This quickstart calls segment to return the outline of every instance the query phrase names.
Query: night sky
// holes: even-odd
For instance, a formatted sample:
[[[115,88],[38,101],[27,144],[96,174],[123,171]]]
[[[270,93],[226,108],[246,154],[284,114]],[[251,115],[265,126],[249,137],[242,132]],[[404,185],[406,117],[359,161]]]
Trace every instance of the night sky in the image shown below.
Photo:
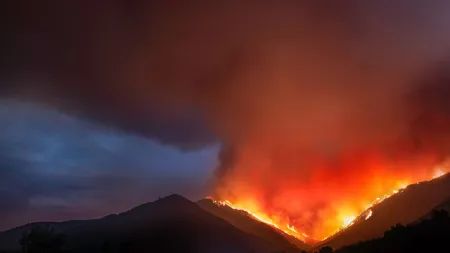
[[[398,147],[406,143],[412,147],[400,154],[404,157],[432,147],[440,159],[446,157],[450,149],[450,135],[446,126],[450,123],[449,83],[450,35],[450,2],[443,0],[355,1],[206,1],[72,0],[7,0],[1,2],[0,90],[0,231],[32,221],[94,218],[121,211],[172,193],[180,193],[194,200],[210,194],[215,186],[232,181],[251,156],[267,160],[267,181],[275,174],[303,180],[313,172],[300,157],[319,156],[336,162],[341,155],[367,149],[389,151],[391,156],[399,155]],[[258,171],[247,171],[238,183],[242,186],[247,175],[257,175]],[[262,165],[251,160],[243,171]],[[275,188],[267,197],[276,195]]]
[[[180,192],[192,199],[199,199],[207,193],[208,181],[217,163],[218,145],[212,145],[190,151],[184,151],[138,135],[103,126],[72,116],[51,108],[23,101],[13,100],[1,100],[0,105],[0,144],[1,155],[0,164],[0,225],[2,229],[8,228],[31,221],[42,220],[55,220],[91,218],[99,217],[108,213],[120,212],[139,204],[174,193]]]

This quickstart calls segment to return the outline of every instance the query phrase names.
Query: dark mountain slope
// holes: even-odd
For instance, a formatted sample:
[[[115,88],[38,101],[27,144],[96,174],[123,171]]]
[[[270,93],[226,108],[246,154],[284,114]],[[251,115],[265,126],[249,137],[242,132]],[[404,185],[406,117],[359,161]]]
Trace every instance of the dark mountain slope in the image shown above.
[[[71,247],[84,251],[88,249],[100,249],[103,243],[111,244],[111,248],[117,248],[117,244],[126,244],[139,252],[146,252],[150,250],[163,250],[167,252],[219,252],[223,251],[246,252],[253,250],[259,252],[270,250],[275,250],[259,238],[247,234],[237,229],[225,221],[210,214],[192,202],[178,195],[172,195],[157,201],[139,206],[127,212],[97,222],[87,227],[80,228],[71,232],[73,243]],[[96,237],[95,241],[91,240],[92,237]]]
[[[208,199],[204,199],[197,202],[197,204],[209,212],[227,221],[234,226],[248,233],[258,236],[280,248],[288,248],[292,245],[300,249],[304,250],[309,248],[309,246],[303,242],[276,229],[264,223],[258,221],[249,216],[246,212],[233,209],[227,206],[219,206],[215,204],[212,200]]]
[[[90,221],[87,223],[64,230],[67,237],[66,248],[74,252],[102,252],[106,249],[110,252],[118,252],[122,251],[133,252],[212,252],[216,253],[225,252],[247,253],[252,252],[270,252],[280,250],[258,237],[246,233],[236,228],[224,220],[213,215],[201,208],[196,204],[178,195],[173,195],[142,205],[120,214],[108,216],[102,219]]]
[[[95,220],[72,220],[74,221],[56,222],[40,222],[30,223],[19,227],[4,231],[0,233],[0,250],[16,250],[19,246],[18,241],[22,236],[25,232],[30,231],[33,226],[48,227],[53,228],[56,233],[60,233],[64,234],[73,229],[79,226],[83,226],[84,225]]]
[[[366,220],[366,213],[358,217],[354,225],[338,233],[325,241],[320,243],[316,248],[323,246],[328,245],[335,249],[361,241],[376,238],[383,236],[384,232],[394,226],[398,223],[406,225],[412,223],[425,215],[438,205],[450,197],[450,175],[448,174],[433,180],[411,185],[405,189],[387,199],[375,206],[371,208],[372,212],[372,216]]]
[[[442,203],[434,208],[436,210],[443,210],[450,211],[450,199],[448,199]]]
[[[450,252],[450,245],[448,242],[448,238],[450,238],[450,218],[447,211],[432,211],[433,215],[429,219],[425,219],[420,222],[405,226],[399,224],[384,233],[384,237],[362,242],[341,249],[335,252],[337,253],[377,253],[381,252],[386,253],[443,253]]]
[[[439,211],[443,210],[449,212],[450,212],[450,198],[433,208],[433,211],[430,212],[425,215],[416,221],[416,223],[418,223],[426,219],[431,219],[435,213],[435,211]]]

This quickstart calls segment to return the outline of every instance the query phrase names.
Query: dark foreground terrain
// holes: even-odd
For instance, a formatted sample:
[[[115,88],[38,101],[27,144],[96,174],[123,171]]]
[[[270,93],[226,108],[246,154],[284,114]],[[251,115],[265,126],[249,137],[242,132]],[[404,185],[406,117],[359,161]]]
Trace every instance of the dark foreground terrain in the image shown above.
[[[222,253],[234,252],[238,253],[283,251],[293,252],[297,249],[288,245],[284,248],[279,248],[257,236],[250,234],[238,229],[224,220],[208,212],[195,203],[179,195],[173,195],[142,205],[123,213],[116,215],[110,215],[98,220],[78,221],[73,221],[58,223],[39,223],[31,224],[0,233],[0,252],[18,252],[25,248],[27,253],[76,252],[84,253],[91,252],[193,252],[206,253],[213,252]],[[24,234],[28,233],[32,231],[29,237],[24,240]],[[40,247],[49,248],[41,250],[35,249]],[[54,244],[62,246],[53,247]],[[54,228],[53,232],[48,227]]]
[[[386,231],[397,224],[407,225],[418,221],[431,214],[434,209],[439,210],[449,208],[444,203],[450,203],[450,173],[433,180],[410,185],[396,194],[371,208],[372,214],[370,218],[366,220],[366,214],[363,214],[355,220],[354,224],[322,242],[318,247],[326,246],[330,246],[336,249],[360,242],[382,237]]]
[[[324,245],[312,250],[303,249],[293,244],[278,232],[264,224],[252,223],[244,213],[239,214],[233,213],[223,214],[223,210],[215,209],[221,216],[230,216],[226,219],[234,219],[234,225],[205,210],[201,205],[207,205],[207,208],[215,208],[205,201],[197,204],[177,195],[172,195],[153,202],[142,205],[121,214],[107,216],[99,220],[72,221],[56,223],[38,223],[30,224],[0,233],[0,252],[54,253],[115,252],[119,253],[134,252],[164,252],[219,253],[291,253],[312,252],[329,253],[334,251],[331,247]],[[406,226],[398,224],[390,228],[379,238],[364,241],[340,248],[333,252],[342,253],[439,253],[450,252],[450,217],[446,207],[449,207],[450,199],[435,207],[441,210],[435,209],[414,222]],[[297,245],[308,246],[301,243]]]
[[[450,219],[448,211],[443,210],[437,211],[433,211],[432,218],[423,220],[421,222],[405,226],[399,224],[393,227],[389,230],[385,232],[382,238],[375,239],[354,244],[335,251],[341,253],[379,253],[383,252],[388,253],[439,253],[450,252]]]

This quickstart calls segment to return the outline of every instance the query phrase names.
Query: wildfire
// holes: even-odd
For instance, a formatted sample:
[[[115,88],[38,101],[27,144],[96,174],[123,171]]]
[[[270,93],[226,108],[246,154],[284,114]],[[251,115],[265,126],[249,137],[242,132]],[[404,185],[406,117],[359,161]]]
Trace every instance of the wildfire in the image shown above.
[[[373,214],[372,208],[386,199],[396,194],[401,194],[404,189],[409,185],[411,181],[403,180],[399,180],[396,184],[396,188],[385,191],[386,193],[377,197],[372,201],[360,208],[353,206],[343,206],[337,208],[338,212],[335,217],[331,216],[328,219],[330,229],[323,229],[318,231],[326,231],[325,236],[317,237],[307,232],[312,230],[305,229],[297,224],[295,219],[287,219],[281,215],[277,215],[276,213],[272,213],[270,209],[265,209],[256,201],[252,201],[247,198],[242,198],[241,201],[223,200],[213,200],[216,204],[229,207],[237,210],[244,211],[257,220],[276,228],[286,234],[294,237],[308,243],[312,243],[324,240],[343,229],[352,226],[360,220],[368,220]],[[437,168],[432,173],[432,177],[433,179],[444,175],[445,173],[442,168]],[[418,180],[413,183],[419,182]]]
[[[433,179],[443,176],[445,174],[441,169],[437,169],[434,174],[433,177]]]
[[[295,237],[304,241],[308,240],[309,236],[304,233],[298,233],[294,226],[292,226],[289,224],[278,224],[268,217],[266,214],[262,213],[256,213],[242,207],[241,206],[232,204],[231,202],[227,200],[223,201],[219,201],[213,200],[213,202],[219,205],[223,206],[227,206],[233,209],[241,211],[244,211],[250,215],[257,220],[276,228],[289,235]]]
[[[372,210],[369,210],[368,214],[366,215],[365,220],[367,220],[371,217],[373,213]]]
[[[288,223],[287,227],[288,229],[295,233],[298,233],[295,228],[294,226],[290,226]]]
[[[347,227],[353,224],[353,220],[354,221],[356,217],[355,216],[352,216],[344,218],[344,227]]]

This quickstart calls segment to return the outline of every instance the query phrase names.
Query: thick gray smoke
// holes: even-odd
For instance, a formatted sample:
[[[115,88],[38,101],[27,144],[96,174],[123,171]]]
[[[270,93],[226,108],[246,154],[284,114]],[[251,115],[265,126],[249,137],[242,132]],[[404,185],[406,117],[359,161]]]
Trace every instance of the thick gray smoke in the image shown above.
[[[263,188],[266,182],[290,178],[298,185],[311,186],[310,180],[320,162],[336,169],[329,175],[337,182],[362,169],[357,166],[344,167],[342,157],[359,157],[360,153],[375,153],[386,159],[407,161],[425,152],[429,161],[436,162],[447,154],[450,109],[447,59],[450,55],[450,1],[344,1],[121,1],[25,1],[27,5],[14,0],[7,18],[8,37],[5,43],[6,61],[11,63],[3,72],[5,96],[17,96],[40,100],[81,115],[157,138],[164,142],[188,148],[201,146],[217,139],[226,144],[221,165],[217,174],[226,192],[231,180],[237,189]],[[273,184],[273,189],[264,189],[265,198],[272,201],[281,184]],[[309,203],[305,206],[329,205],[324,198],[321,203]],[[247,178],[258,179],[260,183],[246,182]]]

